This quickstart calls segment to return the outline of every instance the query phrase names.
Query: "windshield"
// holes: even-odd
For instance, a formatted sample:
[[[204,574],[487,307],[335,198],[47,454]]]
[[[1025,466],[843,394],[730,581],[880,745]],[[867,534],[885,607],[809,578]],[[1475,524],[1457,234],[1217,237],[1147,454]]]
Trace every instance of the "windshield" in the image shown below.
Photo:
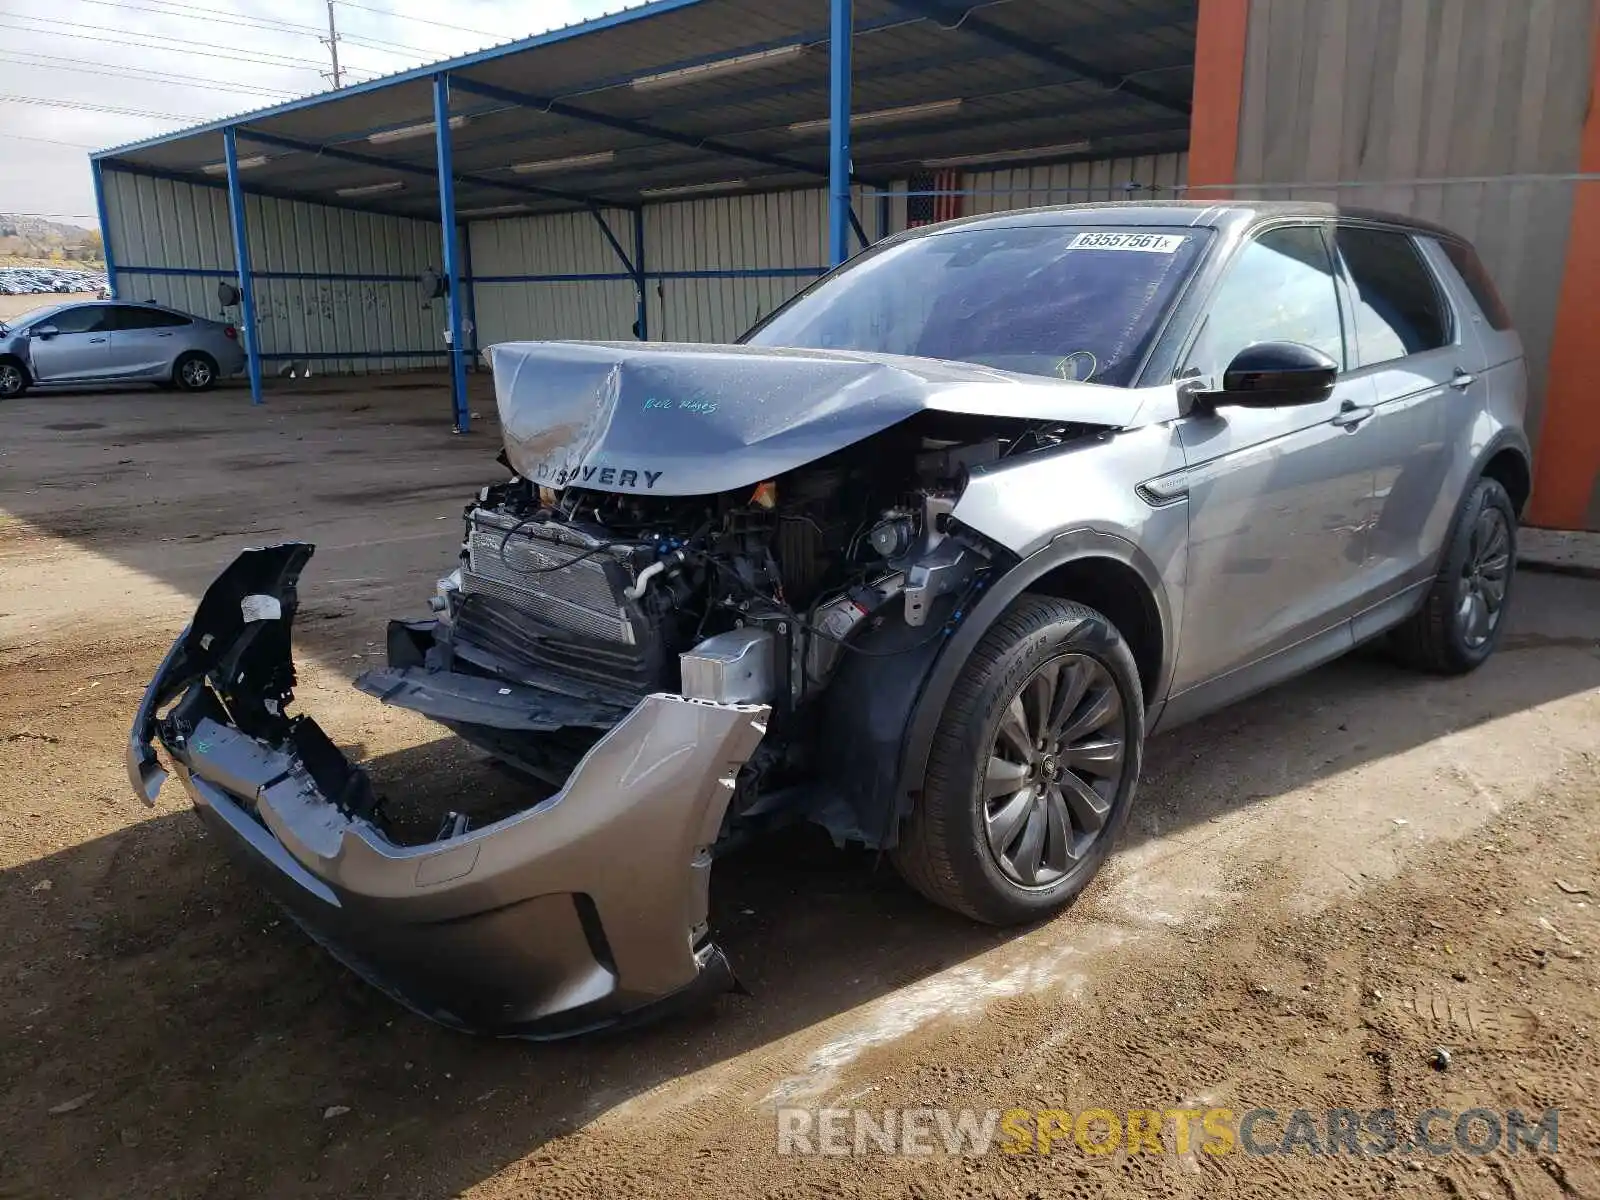
[[[751,345],[868,351],[966,361],[1024,373],[1127,387],[1165,313],[1198,260],[1209,232],[1196,228],[1100,227],[1064,225],[967,229],[915,238],[863,257],[795,298],[744,338]]]
[[[64,306],[57,304],[27,312],[5,323],[9,332],[14,334],[27,332],[31,327],[40,323],[50,316],[63,310]]]

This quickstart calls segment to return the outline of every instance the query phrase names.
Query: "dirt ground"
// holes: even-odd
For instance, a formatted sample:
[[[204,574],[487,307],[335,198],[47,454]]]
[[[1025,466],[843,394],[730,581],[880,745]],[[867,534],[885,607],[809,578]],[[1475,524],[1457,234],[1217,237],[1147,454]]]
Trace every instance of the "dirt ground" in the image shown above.
[[[747,989],[704,1012],[630,1034],[548,1045],[477,1040],[429,1026],[356,980],[310,945],[203,831],[173,783],[151,811],[132,798],[121,759],[130,716],[146,681],[212,575],[242,546],[295,537],[320,546],[301,584],[299,703],[372,766],[380,790],[438,798],[513,785],[440,730],[360,696],[346,682],[381,650],[385,618],[421,612],[436,576],[451,565],[463,500],[496,474],[492,399],[475,379],[475,432],[452,437],[440,383],[424,375],[366,388],[278,390],[257,410],[240,393],[32,396],[0,407],[0,1197],[337,1197],[988,1196],[1600,1196],[1600,1028],[1600,582],[1524,572],[1506,645],[1480,673],[1451,682],[1410,675],[1374,655],[1357,656],[1152,743],[1139,805],[1116,858],[1072,911],[1026,932],[985,930],[923,904],[873,859],[802,836],[726,859],[714,875],[712,924]],[[1120,1109],[1186,1106],[1279,1109],[1561,1109],[1558,1151],[1397,1158],[1085,1153],[830,1157],[777,1154],[777,1107]]]

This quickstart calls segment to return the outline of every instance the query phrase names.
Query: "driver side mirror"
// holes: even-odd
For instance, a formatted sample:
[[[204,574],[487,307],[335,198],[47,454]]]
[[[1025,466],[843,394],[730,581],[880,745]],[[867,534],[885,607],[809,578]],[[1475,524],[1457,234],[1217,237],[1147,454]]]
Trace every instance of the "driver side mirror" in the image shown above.
[[[48,339],[58,335],[60,331],[53,325],[47,324],[35,327],[30,332],[31,336],[38,337],[42,339]]]
[[[1210,408],[1229,406],[1260,408],[1298,406],[1321,402],[1331,394],[1337,379],[1338,366],[1330,357],[1313,347],[1293,342],[1274,341],[1257,343],[1240,350],[1224,371],[1222,386],[1219,390],[1196,393],[1195,398]]]

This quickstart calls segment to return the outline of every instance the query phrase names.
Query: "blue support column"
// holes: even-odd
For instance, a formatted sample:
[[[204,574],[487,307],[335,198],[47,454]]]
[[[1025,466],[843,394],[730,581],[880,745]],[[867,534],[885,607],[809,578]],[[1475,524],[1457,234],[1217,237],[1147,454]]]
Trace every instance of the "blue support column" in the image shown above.
[[[262,373],[244,195],[240,182],[235,127],[229,126],[223,132],[231,230],[241,297],[241,327],[239,332],[245,346],[252,405],[262,404]]]
[[[640,341],[648,340],[647,295],[647,282],[645,274],[644,241],[644,214],[643,205],[634,210],[634,255],[633,264],[637,294],[637,336]]]
[[[112,248],[112,240],[104,188],[103,171],[100,160],[92,160],[92,174],[97,213],[102,241],[108,288],[113,298],[116,298],[117,286],[115,261]]]
[[[475,284],[470,229],[464,222],[458,228],[459,243],[462,251],[466,312],[466,321],[472,326],[468,341],[470,353],[470,369],[473,374],[477,374],[480,360],[476,308]]]
[[[829,231],[830,265],[838,266],[850,256],[849,244],[851,231],[850,190],[851,159],[850,140],[852,32],[852,0],[831,0],[830,61],[830,184]]]
[[[462,318],[465,306],[462,299],[451,140],[448,72],[441,72],[434,76],[434,112],[436,131],[438,185],[440,193],[440,217],[443,245],[443,265],[448,287],[446,303],[450,336],[449,357],[454,428],[457,433],[467,433],[470,423],[466,376],[466,348],[463,343]]]

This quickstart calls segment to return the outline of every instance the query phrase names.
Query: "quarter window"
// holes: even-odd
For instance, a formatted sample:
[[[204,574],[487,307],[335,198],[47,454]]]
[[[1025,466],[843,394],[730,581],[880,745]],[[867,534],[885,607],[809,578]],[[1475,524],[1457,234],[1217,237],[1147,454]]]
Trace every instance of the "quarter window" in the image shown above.
[[[1512,318],[1491,277],[1476,251],[1463,243],[1447,240],[1440,243],[1454,265],[1493,329],[1500,331],[1510,330],[1513,326]]]
[[[1333,262],[1320,226],[1292,226],[1268,230],[1241,248],[1215,298],[1189,360],[1190,368],[1219,382],[1224,369],[1239,351],[1258,342],[1287,341],[1312,346],[1344,368],[1346,361]]]
[[[1451,321],[1439,290],[1413,239],[1405,234],[1353,227],[1338,229],[1337,243],[1355,288],[1354,316],[1360,366],[1379,364],[1446,346],[1451,340]]]

